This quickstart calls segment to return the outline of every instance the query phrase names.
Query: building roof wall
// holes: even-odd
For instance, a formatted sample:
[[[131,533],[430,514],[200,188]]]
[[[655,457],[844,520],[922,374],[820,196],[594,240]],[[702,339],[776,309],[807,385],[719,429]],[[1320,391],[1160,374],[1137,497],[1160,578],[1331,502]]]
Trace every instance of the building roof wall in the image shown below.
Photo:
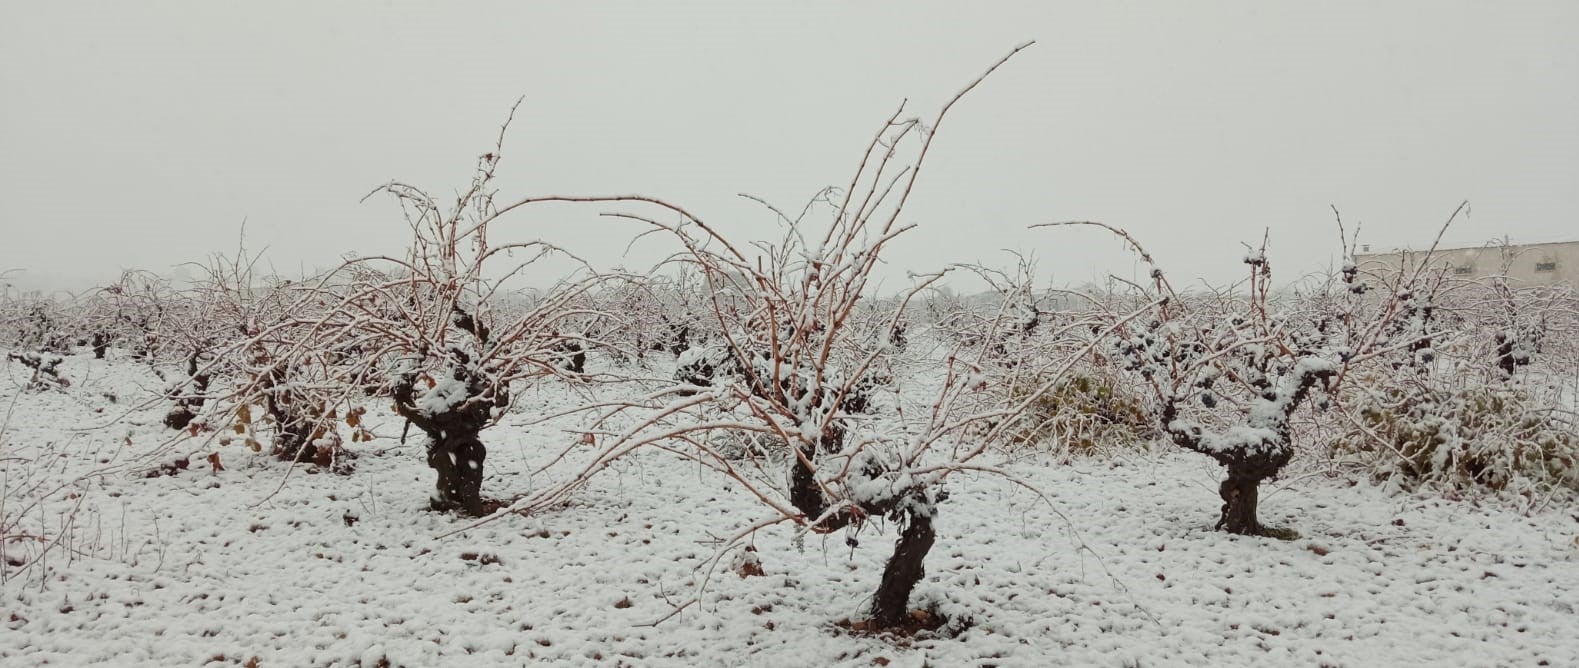
[[[1438,249],[1429,255],[1432,268],[1445,268],[1453,278],[1472,279],[1502,276],[1526,285],[1548,285],[1565,284],[1579,288],[1579,241],[1531,244],[1490,245],[1482,247]],[[1355,255],[1355,264],[1362,270],[1382,270],[1416,266],[1428,256],[1426,250],[1401,250],[1378,253],[1359,253]]]

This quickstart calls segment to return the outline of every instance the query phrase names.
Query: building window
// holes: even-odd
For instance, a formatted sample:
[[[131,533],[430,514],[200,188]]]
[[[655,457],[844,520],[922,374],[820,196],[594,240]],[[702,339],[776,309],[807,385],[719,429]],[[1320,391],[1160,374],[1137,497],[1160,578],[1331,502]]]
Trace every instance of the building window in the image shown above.
[[[1453,268],[1453,274],[1458,275],[1468,275],[1473,274],[1475,270],[1473,266],[1459,266]]]
[[[1540,272],[1554,272],[1557,267],[1556,261],[1544,261],[1540,262],[1537,262],[1535,266],[1535,271]]]

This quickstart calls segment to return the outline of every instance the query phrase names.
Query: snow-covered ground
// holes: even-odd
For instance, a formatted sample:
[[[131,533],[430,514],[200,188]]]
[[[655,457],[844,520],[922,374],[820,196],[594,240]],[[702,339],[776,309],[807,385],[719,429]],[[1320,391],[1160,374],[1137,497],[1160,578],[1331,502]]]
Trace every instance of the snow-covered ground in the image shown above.
[[[423,509],[433,480],[416,439],[402,446],[392,420],[374,427],[383,438],[359,445],[355,474],[340,476],[297,468],[281,486],[284,465],[234,445],[221,450],[222,472],[201,460],[174,475],[146,478],[144,455],[169,436],[158,404],[100,428],[159,386],[144,366],[77,355],[61,367],[74,384],[67,391],[21,392],[22,368],[12,364],[0,378],[0,410],[8,413],[0,457],[6,475],[3,517],[17,537],[7,544],[6,560],[22,563],[39,554],[38,534],[59,543],[25,571],[9,565],[0,600],[0,665],[234,665],[937,666],[1443,666],[1579,666],[1579,509],[1552,506],[1529,518],[1502,508],[1385,493],[1367,484],[1318,476],[1297,477],[1264,490],[1263,519],[1304,534],[1287,542],[1214,532],[1217,468],[1201,456],[1166,451],[1113,461],[1020,462],[1011,471],[1050,496],[1045,500],[998,477],[953,477],[918,598],[936,603],[952,620],[945,633],[895,639],[851,633],[837,622],[861,617],[892,547],[893,530],[868,528],[852,546],[843,535],[797,537],[787,524],[764,530],[753,541],[764,575],[742,578],[728,556],[709,572],[716,540],[764,517],[764,508],[716,475],[658,451],[636,454],[563,507],[528,518],[514,516],[446,538],[465,522]],[[508,421],[482,433],[489,450],[485,494],[506,499],[546,482],[535,470],[577,437],[566,425],[513,426]],[[566,393],[528,390],[518,407],[525,415],[565,405]],[[709,577],[700,603],[670,616]]]

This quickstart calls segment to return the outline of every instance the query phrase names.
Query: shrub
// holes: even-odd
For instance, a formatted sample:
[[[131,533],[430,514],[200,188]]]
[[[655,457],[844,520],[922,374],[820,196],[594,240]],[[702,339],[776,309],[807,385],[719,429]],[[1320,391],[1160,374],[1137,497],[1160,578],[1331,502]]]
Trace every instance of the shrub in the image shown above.
[[[1009,446],[1016,449],[1038,447],[1049,442],[1066,454],[1086,456],[1151,441],[1157,435],[1149,412],[1140,399],[1109,380],[1092,375],[1076,374],[1053,385],[1052,389],[1036,397],[1010,429]],[[1010,390],[1011,403],[1017,403],[1028,397],[1040,383],[1029,386],[1018,386]]]
[[[1376,479],[1397,479],[1408,486],[1437,485],[1457,490],[1480,488],[1501,492],[1548,494],[1558,489],[1579,490],[1579,434],[1561,414],[1527,390],[1493,385],[1447,388],[1416,385],[1384,389],[1357,412],[1355,428],[1334,443],[1338,453],[1368,460]]]

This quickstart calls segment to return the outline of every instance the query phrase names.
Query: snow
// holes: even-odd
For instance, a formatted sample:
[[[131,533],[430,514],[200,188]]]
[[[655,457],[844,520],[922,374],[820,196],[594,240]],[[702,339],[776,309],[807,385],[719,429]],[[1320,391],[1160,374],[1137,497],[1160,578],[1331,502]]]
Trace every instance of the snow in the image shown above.
[[[1248,417],[1251,426],[1263,429],[1274,429],[1288,421],[1289,406],[1301,384],[1313,375],[1321,373],[1337,373],[1338,365],[1330,360],[1313,356],[1303,356],[1296,361],[1293,369],[1282,376],[1272,399],[1255,401],[1251,405]]]
[[[722,352],[715,349],[703,346],[694,346],[686,349],[679,354],[677,361],[678,366],[682,366],[694,365],[701,362],[713,363],[722,356]]]
[[[468,398],[467,382],[450,377],[440,379],[426,392],[417,400],[416,405],[420,413],[427,416],[441,415],[448,412]]]
[[[1579,519],[1566,507],[1524,516],[1496,506],[1403,495],[1350,479],[1298,475],[1262,488],[1262,520],[1302,532],[1293,542],[1215,532],[1218,465],[1176,448],[1114,460],[1018,461],[1004,467],[1049,496],[1048,501],[998,476],[955,476],[935,509],[938,538],[914,603],[934,602],[953,620],[951,633],[900,640],[851,634],[835,622],[863,616],[897,532],[883,521],[869,522],[851,546],[842,534],[804,534],[785,523],[758,532],[750,553],[736,551],[711,567],[715,540],[762,519],[763,507],[721,476],[658,451],[638,452],[563,506],[461,532],[463,520],[422,510],[433,479],[417,444],[399,445],[399,425],[382,405],[371,404],[366,423],[380,438],[355,445],[357,471],[346,477],[297,467],[281,485],[287,466],[238,446],[219,448],[225,471],[197,463],[170,476],[141,477],[172,433],[159,424],[166,404],[155,401],[109,427],[101,426],[159,390],[157,378],[132,361],[76,355],[61,366],[74,385],[65,391],[24,391],[19,367],[0,373],[0,407],[12,407],[0,446],[5,474],[5,522],[72,539],[24,574],[9,566],[0,594],[0,665],[242,665],[256,657],[260,666],[397,665],[737,666],[960,666],[1579,665]],[[552,413],[574,398],[569,391],[546,384],[520,392],[516,412],[481,436],[490,447],[484,492],[507,499],[546,483],[538,470],[566,446],[573,420],[521,426],[524,416]],[[34,553],[26,539],[7,543],[7,558]],[[664,620],[706,580],[700,602]],[[80,500],[74,524],[61,522]]]
[[[1182,420],[1176,420],[1168,424],[1168,431],[1178,433],[1193,433],[1199,435],[1199,444],[1202,450],[1212,453],[1240,453],[1249,455],[1275,451],[1284,447],[1276,431],[1266,428],[1240,425],[1232,427],[1222,432],[1205,431],[1198,423]]]
[[[1289,420],[1288,408],[1302,382],[1313,374],[1334,373],[1340,368],[1335,362],[1321,357],[1305,356],[1298,359],[1292,369],[1280,376],[1276,389],[1269,398],[1258,398],[1250,402],[1247,417],[1247,424],[1233,426],[1221,432],[1208,430],[1198,422],[1178,419],[1169,423],[1166,428],[1173,433],[1191,434],[1195,436],[1201,450],[1208,453],[1238,453],[1248,455],[1278,451],[1288,447],[1280,433]],[[1203,400],[1212,396],[1209,392],[1203,394]]]

